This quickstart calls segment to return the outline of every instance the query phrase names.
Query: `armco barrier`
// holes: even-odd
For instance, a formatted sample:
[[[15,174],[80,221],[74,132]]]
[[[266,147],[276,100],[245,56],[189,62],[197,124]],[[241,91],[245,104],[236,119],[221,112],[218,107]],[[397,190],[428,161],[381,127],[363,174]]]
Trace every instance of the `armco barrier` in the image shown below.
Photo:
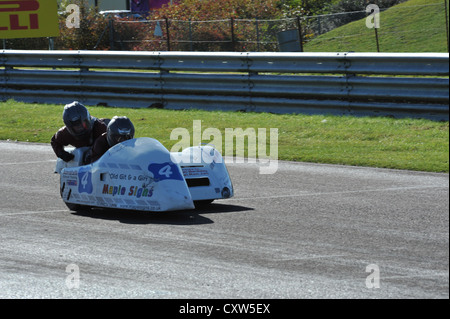
[[[26,51],[4,50],[0,52],[0,100],[6,100],[12,98],[20,101],[44,103],[65,103],[78,100],[88,105],[105,105],[119,107],[163,107],[169,109],[194,109],[292,113],[350,115],[380,115],[384,116],[426,118],[437,120],[449,120],[449,54],[310,53],[148,52],[60,51]]]

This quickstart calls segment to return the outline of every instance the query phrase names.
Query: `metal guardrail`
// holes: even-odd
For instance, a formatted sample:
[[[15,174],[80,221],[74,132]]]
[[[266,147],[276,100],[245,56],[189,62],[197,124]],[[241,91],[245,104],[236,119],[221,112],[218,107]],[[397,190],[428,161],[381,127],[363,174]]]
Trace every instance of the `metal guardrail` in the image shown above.
[[[25,51],[3,50],[0,54],[0,100],[12,98],[22,101],[45,103],[64,103],[79,100],[89,105],[105,105],[119,107],[162,107],[170,109],[193,109],[248,111],[262,112],[351,115],[378,115],[398,117],[416,117],[447,121],[449,117],[449,54],[295,53],[138,52],[70,51]]]

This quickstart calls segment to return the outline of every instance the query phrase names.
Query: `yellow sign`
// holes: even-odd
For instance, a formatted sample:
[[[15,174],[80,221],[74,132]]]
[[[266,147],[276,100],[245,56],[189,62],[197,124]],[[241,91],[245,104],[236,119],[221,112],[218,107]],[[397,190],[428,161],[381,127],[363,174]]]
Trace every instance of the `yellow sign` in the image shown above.
[[[59,28],[57,8],[57,0],[18,0],[14,1],[8,0],[0,0],[0,39],[15,38],[48,37],[55,37],[59,35]]]

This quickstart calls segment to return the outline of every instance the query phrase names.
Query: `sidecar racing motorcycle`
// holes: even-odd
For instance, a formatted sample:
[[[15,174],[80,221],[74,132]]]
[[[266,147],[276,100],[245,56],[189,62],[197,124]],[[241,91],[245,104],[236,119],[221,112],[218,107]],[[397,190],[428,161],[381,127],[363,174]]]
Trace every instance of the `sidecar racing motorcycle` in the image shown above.
[[[187,148],[181,152],[170,152],[158,141],[151,138],[143,137],[126,141],[116,145],[108,150],[98,161],[88,165],[82,165],[83,154],[88,148],[79,148],[70,150],[75,156],[72,161],[66,163],[58,158],[56,165],[55,172],[60,174],[60,193],[63,200],[69,209],[75,211],[92,208],[108,208],[139,211],[158,212],[193,209],[218,199],[231,198],[234,194],[233,186],[227,169],[220,152],[210,145],[195,146]]]

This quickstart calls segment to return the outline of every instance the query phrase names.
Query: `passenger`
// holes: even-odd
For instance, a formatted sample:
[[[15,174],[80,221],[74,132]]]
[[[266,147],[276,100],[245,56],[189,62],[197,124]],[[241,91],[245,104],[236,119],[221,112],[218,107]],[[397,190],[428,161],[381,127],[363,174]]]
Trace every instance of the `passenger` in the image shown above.
[[[130,119],[124,116],[122,117],[114,116],[107,126],[107,132],[103,134],[95,141],[90,153],[90,161],[91,163],[96,161],[110,148],[117,144],[130,139],[134,139],[135,130],[134,126]]]
[[[101,120],[91,116],[86,107],[82,104],[76,101],[72,103],[65,105],[63,113],[63,119],[65,126],[58,130],[51,140],[51,145],[57,157],[67,162],[71,161],[75,156],[64,149],[65,146],[71,145],[77,148],[82,147],[92,146],[95,140],[105,133],[107,128],[106,124]]]

